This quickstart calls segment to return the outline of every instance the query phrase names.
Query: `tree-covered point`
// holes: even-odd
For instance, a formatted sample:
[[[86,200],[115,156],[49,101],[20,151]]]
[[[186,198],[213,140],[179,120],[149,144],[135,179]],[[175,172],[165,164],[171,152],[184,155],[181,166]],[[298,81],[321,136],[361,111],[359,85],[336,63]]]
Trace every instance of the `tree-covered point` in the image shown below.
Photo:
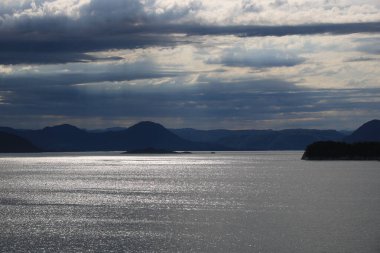
[[[305,151],[302,157],[303,160],[380,160],[380,142],[367,142],[353,143],[351,144],[342,142],[326,141],[316,142],[308,146]]]

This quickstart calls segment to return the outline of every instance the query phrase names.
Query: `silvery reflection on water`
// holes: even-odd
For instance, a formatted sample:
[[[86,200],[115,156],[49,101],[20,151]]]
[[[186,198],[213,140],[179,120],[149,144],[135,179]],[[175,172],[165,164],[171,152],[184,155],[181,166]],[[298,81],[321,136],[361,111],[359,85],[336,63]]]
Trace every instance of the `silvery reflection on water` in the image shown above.
[[[84,251],[95,252],[187,251],[201,252],[380,252],[380,167],[378,162],[309,162],[300,160],[301,152],[279,152],[199,153],[188,155],[123,155],[112,153],[10,155],[0,155],[0,252],[80,252]]]

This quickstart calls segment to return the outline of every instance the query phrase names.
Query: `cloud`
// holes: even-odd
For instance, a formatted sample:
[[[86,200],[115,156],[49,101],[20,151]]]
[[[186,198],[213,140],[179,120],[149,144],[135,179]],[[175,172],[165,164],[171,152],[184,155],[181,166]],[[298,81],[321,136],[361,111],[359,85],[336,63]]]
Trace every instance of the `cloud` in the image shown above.
[[[85,53],[65,52],[53,52],[55,53],[29,51],[27,52],[11,52],[7,51],[5,52],[1,52],[0,57],[0,64],[5,64],[9,65],[18,64],[55,64],[71,62],[84,62],[107,61],[114,61],[121,60],[121,57],[98,57],[90,55]]]
[[[50,124],[57,121],[76,119],[83,124],[96,121],[108,127],[113,119],[119,122],[128,119],[164,119],[171,123],[178,119],[184,127],[209,122],[210,127],[221,124],[232,127],[261,121],[284,126],[289,122],[303,122],[313,126],[345,117],[345,124],[360,113],[366,117],[375,117],[379,106],[379,88],[377,65],[380,25],[379,15],[380,5],[376,0],[306,1],[284,0],[255,1],[251,0],[117,0],[112,1],[92,0],[0,0],[0,119],[16,126],[22,123]]]
[[[95,26],[97,31],[107,27],[110,31],[127,30],[135,26],[154,24],[162,25],[167,24],[185,25],[196,24],[203,26],[238,26],[257,25],[276,26],[287,25],[347,23],[372,22],[379,22],[378,14],[380,6],[377,0],[368,0],[316,1],[312,0],[296,1],[271,0],[267,1],[241,0],[210,0],[206,1],[196,0],[115,0],[111,1],[93,0],[51,0],[47,1],[39,0],[15,0],[0,2],[1,28],[6,29],[19,29],[29,23],[29,28],[38,28],[38,25],[42,25],[41,21],[58,20],[65,22],[57,28],[78,28],[82,29],[86,27],[90,29]],[[43,29],[50,29],[47,25]]]
[[[12,73],[12,68],[4,66],[2,66],[0,64],[0,74],[8,74]]]
[[[362,24],[328,25],[282,26],[261,27],[257,26],[211,27],[194,25],[190,26],[186,25],[182,26],[170,25],[158,27],[154,25],[147,27],[141,27],[136,30],[129,32],[123,32],[112,34],[107,30],[102,34],[96,34],[86,31],[81,34],[76,34],[76,32],[48,33],[43,34],[31,32],[11,34],[5,33],[0,38],[0,64],[47,64],[73,62],[85,62],[107,60],[117,60],[116,58],[112,59],[106,59],[89,56],[88,53],[120,49],[131,49],[153,47],[157,46],[162,47],[166,47],[175,46],[181,44],[198,43],[189,37],[175,36],[174,34],[181,33],[185,33],[189,35],[212,35],[216,36],[227,35],[233,35],[243,37],[279,36],[292,35],[305,35],[325,33],[342,34],[347,34],[361,32],[380,32],[380,23]],[[359,50],[371,50],[377,52],[377,46],[374,44]]]
[[[127,35],[101,36],[92,37],[85,34],[78,36],[63,34],[56,35],[50,34],[45,36],[35,35],[4,36],[0,38],[0,64],[47,64],[73,62],[81,62],[109,60],[116,60],[116,58],[112,59],[107,59],[90,56],[88,53],[119,49],[130,49],[143,48],[160,45],[161,46],[173,46],[177,44],[170,36],[154,35]]]
[[[252,67],[257,68],[280,67],[285,67],[294,66],[302,63],[304,60],[303,58],[299,57],[293,52],[285,51],[274,49],[257,49],[235,48],[229,48],[223,52],[221,56],[214,59],[209,60],[208,63],[218,64],[222,64],[226,66],[239,67]]]
[[[149,59],[138,59],[134,62],[114,63],[99,63],[92,65],[77,63],[66,65],[61,65],[61,68],[51,67],[35,69],[30,69],[28,68],[24,71],[13,73],[12,75],[0,76],[0,89],[27,90],[33,92],[34,89],[42,88],[43,90],[61,86],[68,86],[76,84],[94,83],[101,82],[109,82],[126,81],[177,76],[182,73],[179,71],[172,71],[161,68]]]
[[[217,78],[212,78],[202,75],[198,78],[198,84],[181,86],[167,78],[162,78],[163,82],[159,85],[151,85],[142,80],[136,79],[132,81],[116,81],[111,79],[93,78],[86,78],[74,75],[69,78],[61,76],[41,76],[34,79],[18,77],[4,78],[0,82],[9,84],[1,87],[8,92],[2,93],[1,117],[8,120],[14,115],[33,118],[32,122],[41,122],[41,118],[53,115],[57,118],[64,119],[77,118],[88,119],[101,118],[105,127],[113,120],[132,119],[180,119],[184,122],[182,128],[191,122],[191,126],[201,125],[208,121],[208,127],[213,128],[220,127],[218,122],[231,122],[224,127],[236,127],[236,121],[264,121],[276,118],[299,120],[318,116],[321,122],[330,118],[324,119],[322,115],[329,112],[334,112],[339,115],[351,111],[358,111],[375,116],[380,105],[380,89],[327,89],[319,90],[299,87],[289,82],[274,79],[252,80],[236,80],[228,82],[224,82]],[[12,125],[17,126],[17,122],[13,120]]]
[[[379,55],[380,53],[380,37],[371,37],[367,38],[364,38],[358,39],[355,41],[359,43],[359,44],[356,49],[359,51],[364,52],[368,54],[375,55]]]
[[[88,0],[16,1],[1,1],[0,6],[0,64],[50,64],[70,62],[92,62],[103,60],[88,55],[88,53],[118,49],[126,49],[173,46],[185,43],[195,43],[191,37],[183,38],[174,35],[181,34],[202,36],[211,35],[216,36],[229,35],[249,37],[326,34],[380,33],[380,20],[373,17],[375,10],[380,7],[374,1],[367,1],[362,3],[346,1],[325,5],[318,3],[312,4],[308,1],[300,3],[291,1],[269,1],[265,3],[259,3],[248,0],[224,1],[204,1],[192,0],[176,1],[168,0],[156,1],[116,0],[112,1]],[[310,17],[317,17],[323,14],[332,18],[316,20]],[[285,16],[294,18],[282,18],[277,20],[278,14]],[[327,15],[331,11],[335,15]],[[288,14],[292,9],[292,15]],[[337,8],[339,12],[335,13]]]
[[[367,62],[376,61],[380,61],[380,59],[376,58],[368,57],[352,57],[354,58],[350,58],[345,61],[348,62]]]

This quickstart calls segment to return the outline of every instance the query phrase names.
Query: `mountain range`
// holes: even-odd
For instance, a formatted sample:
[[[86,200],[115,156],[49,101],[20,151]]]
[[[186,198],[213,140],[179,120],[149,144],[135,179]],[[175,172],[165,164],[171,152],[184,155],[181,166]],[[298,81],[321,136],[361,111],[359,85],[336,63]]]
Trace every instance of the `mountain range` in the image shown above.
[[[94,132],[83,130],[71,125],[66,124],[52,127],[47,127],[40,130],[19,130],[6,127],[0,127],[0,132],[10,133],[26,139],[44,151],[56,152],[87,151],[109,151],[139,149],[150,147],[159,149],[172,150],[224,150],[225,148],[217,144],[196,142],[184,139],[171,132],[159,124],[151,122],[141,122],[129,128],[118,131],[106,131]]]
[[[84,130],[68,124],[44,128],[39,130],[22,130],[5,127],[0,127],[0,152],[33,152],[39,150],[52,152],[93,151],[120,151],[149,148],[163,149],[167,150],[198,151],[214,150],[218,151],[227,150],[235,151],[240,150],[303,150],[310,144],[317,141],[344,141],[348,142],[369,141],[380,141],[380,120],[373,120],[364,124],[351,134],[347,135],[343,132],[332,130],[293,129],[281,130],[217,130],[177,129],[168,129],[157,123],[147,121],[139,123],[128,128],[113,128],[102,130]],[[14,149],[18,142],[21,147],[28,147],[31,149]]]
[[[344,138],[344,134],[334,130],[321,130],[299,129],[293,129],[274,131],[276,130],[213,130],[205,131],[193,129],[174,129],[173,132],[182,138],[194,141],[204,140],[208,142],[215,143],[233,150],[302,150],[309,144],[316,141],[327,140],[340,140]]]

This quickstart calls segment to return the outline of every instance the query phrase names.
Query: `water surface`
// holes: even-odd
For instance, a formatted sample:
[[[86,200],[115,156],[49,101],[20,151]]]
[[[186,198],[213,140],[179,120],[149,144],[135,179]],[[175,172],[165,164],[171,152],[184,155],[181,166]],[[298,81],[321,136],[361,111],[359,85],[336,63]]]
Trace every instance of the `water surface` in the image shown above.
[[[224,153],[200,153],[189,155],[121,155],[113,153],[49,154],[21,155],[0,155],[0,252],[7,252],[142,252],[161,251],[206,252],[380,252],[380,162],[332,161],[320,162],[300,161],[301,152],[254,152]]]

